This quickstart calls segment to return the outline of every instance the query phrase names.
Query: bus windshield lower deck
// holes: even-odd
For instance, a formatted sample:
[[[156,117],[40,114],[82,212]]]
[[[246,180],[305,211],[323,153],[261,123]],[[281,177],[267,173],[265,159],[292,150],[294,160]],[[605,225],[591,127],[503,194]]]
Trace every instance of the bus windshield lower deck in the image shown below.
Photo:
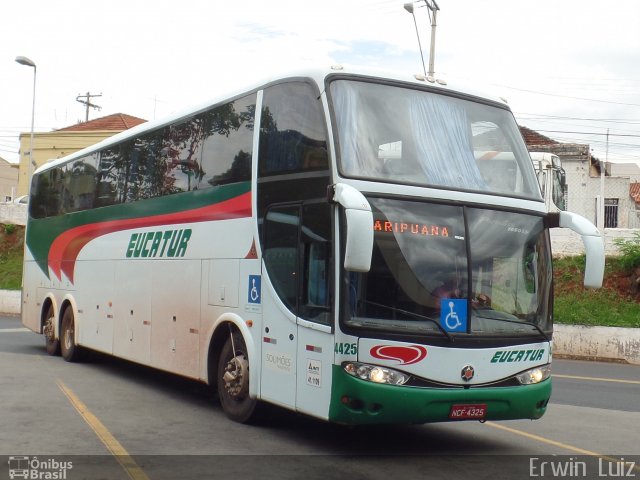
[[[376,329],[394,333],[438,335],[459,334],[477,336],[548,336],[552,330],[550,305],[551,259],[549,244],[542,217],[519,213],[405,200],[368,197],[374,216],[374,246],[371,270],[366,273],[347,272],[347,306],[344,310],[345,323],[348,327]]]

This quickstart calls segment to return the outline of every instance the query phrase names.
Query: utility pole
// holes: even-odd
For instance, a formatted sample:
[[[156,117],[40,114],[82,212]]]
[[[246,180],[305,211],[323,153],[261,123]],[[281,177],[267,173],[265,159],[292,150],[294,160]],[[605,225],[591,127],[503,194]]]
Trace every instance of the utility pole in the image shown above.
[[[86,107],[86,113],[85,122],[87,122],[89,118],[89,109],[90,107],[101,111],[101,106],[96,105],[91,103],[91,99],[97,97],[101,97],[103,94],[90,94],[90,92],[87,92],[86,95],[78,95],[75,100],[85,105]],[[80,100],[84,98],[86,100]]]
[[[597,207],[597,216],[596,214],[597,222],[597,227],[601,232],[604,236],[604,229],[606,224],[605,215],[605,184],[606,166],[608,162],[609,140],[609,128],[607,128],[606,139],[606,143],[605,158],[604,162],[600,160],[600,198]]]

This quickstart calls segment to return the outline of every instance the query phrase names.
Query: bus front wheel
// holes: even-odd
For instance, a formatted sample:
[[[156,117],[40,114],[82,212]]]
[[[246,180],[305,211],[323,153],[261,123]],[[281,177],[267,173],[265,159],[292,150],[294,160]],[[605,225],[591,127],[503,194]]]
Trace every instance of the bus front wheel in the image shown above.
[[[245,343],[241,334],[236,332],[230,333],[220,353],[217,371],[217,388],[220,401],[224,412],[232,420],[243,423],[249,423],[255,420],[257,415],[257,400],[249,397],[249,360]]]
[[[60,341],[55,336],[55,318],[53,305],[49,305],[43,326],[43,333],[45,337],[45,342],[46,352],[50,355],[60,355]]]
[[[62,319],[60,339],[61,337],[61,351],[63,359],[69,362],[74,362],[79,360],[81,353],[80,348],[75,341],[75,324],[73,310],[70,306],[65,309]]]

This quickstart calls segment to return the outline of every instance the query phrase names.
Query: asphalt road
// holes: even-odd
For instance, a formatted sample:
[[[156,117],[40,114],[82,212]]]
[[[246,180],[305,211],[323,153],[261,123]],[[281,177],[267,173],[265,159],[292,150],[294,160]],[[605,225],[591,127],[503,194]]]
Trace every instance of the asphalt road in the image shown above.
[[[70,364],[45,354],[42,337],[22,329],[16,317],[0,317],[0,396],[3,405],[0,420],[0,480],[29,461],[42,478],[164,479],[169,478],[351,479],[480,478],[552,478],[560,476],[635,478],[640,476],[640,367],[609,363],[554,360],[554,392],[547,414],[539,421],[473,422],[407,426],[347,427],[332,425],[273,408],[261,426],[241,425],[227,420],[211,391],[197,383],[97,354],[84,363]]]

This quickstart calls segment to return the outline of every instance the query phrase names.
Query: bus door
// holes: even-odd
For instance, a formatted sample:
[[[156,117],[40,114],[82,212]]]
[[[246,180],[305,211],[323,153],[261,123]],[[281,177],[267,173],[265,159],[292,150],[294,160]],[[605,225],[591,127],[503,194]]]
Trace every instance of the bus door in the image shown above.
[[[297,294],[298,251],[297,246],[299,215],[299,206],[274,206],[267,211],[264,221],[262,306],[263,314],[261,385],[260,391],[262,399],[293,408],[295,407],[295,396],[297,336],[297,323],[296,318]]]
[[[331,306],[333,298],[332,291],[332,245],[331,206],[326,201],[319,203],[302,205],[302,220],[299,235],[299,252],[301,265],[299,279],[298,332],[298,365],[296,406],[298,411],[326,419],[328,415],[331,391],[331,382],[333,359],[333,310]]]
[[[262,350],[261,397],[265,400],[294,407],[303,412],[326,417],[328,412],[333,345],[331,323],[330,290],[331,233],[330,206],[325,202],[319,203],[272,206],[265,215],[263,261],[264,259],[263,314],[264,328]]]

